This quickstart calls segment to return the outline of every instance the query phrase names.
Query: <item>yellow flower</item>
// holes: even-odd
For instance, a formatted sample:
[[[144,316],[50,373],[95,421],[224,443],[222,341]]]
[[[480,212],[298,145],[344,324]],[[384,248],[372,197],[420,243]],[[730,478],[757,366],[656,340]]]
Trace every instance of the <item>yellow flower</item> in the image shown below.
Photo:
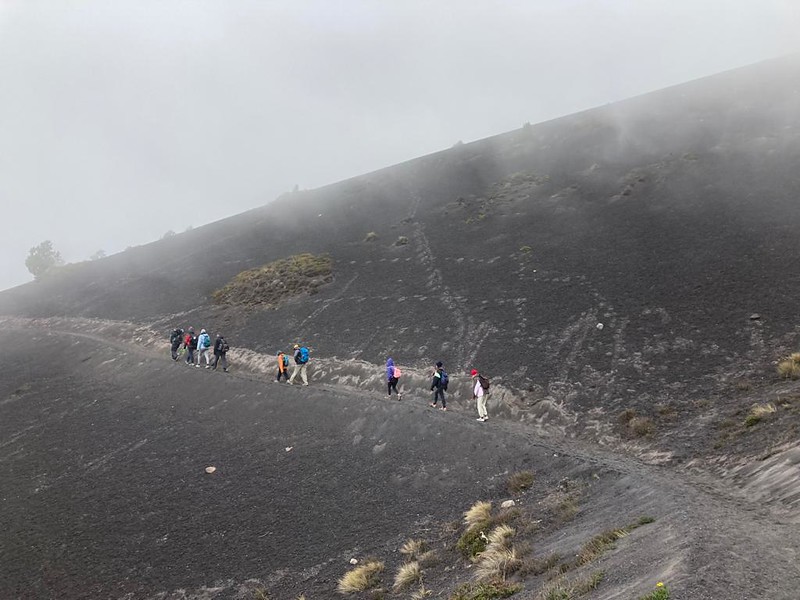
[[[662,582],[658,582],[656,585],[657,588],[661,588],[664,587],[664,583]]]

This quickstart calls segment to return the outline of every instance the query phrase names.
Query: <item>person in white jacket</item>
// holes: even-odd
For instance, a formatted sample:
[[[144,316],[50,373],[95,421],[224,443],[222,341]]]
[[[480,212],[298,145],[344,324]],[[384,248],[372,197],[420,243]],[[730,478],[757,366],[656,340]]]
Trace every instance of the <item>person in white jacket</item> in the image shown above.
[[[200,334],[198,337],[197,347],[198,351],[197,362],[195,366],[199,368],[204,357],[206,363],[205,368],[210,368],[211,358],[210,350],[212,345],[210,337],[206,330],[202,329]]]
[[[486,405],[489,395],[489,381],[480,375],[476,369],[471,369],[471,376],[474,382],[473,391],[473,399],[477,400],[477,408],[479,416],[476,420],[483,422],[488,421],[488,414],[486,409]]]

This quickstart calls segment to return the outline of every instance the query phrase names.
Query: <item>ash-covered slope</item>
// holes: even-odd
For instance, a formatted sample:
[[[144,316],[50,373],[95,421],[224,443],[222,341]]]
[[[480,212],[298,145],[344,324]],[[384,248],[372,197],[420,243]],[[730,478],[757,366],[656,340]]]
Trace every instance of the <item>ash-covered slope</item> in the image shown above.
[[[455,372],[475,365],[536,398],[547,395],[558,401],[602,401],[612,409],[631,398],[667,402],[705,393],[736,377],[761,375],[775,356],[796,343],[795,304],[800,282],[794,263],[800,249],[797,166],[800,162],[800,57],[763,63],[465,145],[317,190],[291,193],[262,208],[96,262],[77,265],[52,278],[0,294],[0,314],[91,316],[156,324],[166,331],[173,325],[204,325],[223,330],[234,345],[269,351],[303,339],[320,356],[355,357],[378,363],[390,354],[402,363],[423,366],[441,358]],[[302,252],[329,253],[335,261],[334,280],[317,294],[292,301],[275,311],[213,306],[209,296],[242,270]],[[370,231],[378,235],[374,242],[364,241]]]

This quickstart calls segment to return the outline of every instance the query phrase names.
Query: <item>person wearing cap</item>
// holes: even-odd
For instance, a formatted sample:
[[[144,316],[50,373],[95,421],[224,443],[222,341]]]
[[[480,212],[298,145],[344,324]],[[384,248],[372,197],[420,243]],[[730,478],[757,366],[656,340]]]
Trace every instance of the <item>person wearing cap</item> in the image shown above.
[[[277,374],[275,381],[279,383],[282,376],[288,382],[289,378],[288,369],[288,360],[284,352],[282,350],[277,352],[278,369]]]
[[[184,347],[187,352],[186,361],[185,359],[186,364],[190,365],[194,364],[194,353],[197,347],[197,343],[198,339],[196,335],[193,327],[189,327],[186,336],[184,340]]]
[[[438,399],[441,398],[442,404],[441,411],[447,411],[445,392],[446,387],[445,380],[445,376],[442,361],[436,363],[430,390],[434,391],[433,402],[430,403],[430,406],[435,408],[437,407]]]
[[[478,416],[477,421],[484,422],[488,420],[488,414],[486,408],[486,404],[489,395],[488,386],[485,390],[484,385],[483,378],[476,369],[471,369],[471,377],[473,381],[473,399],[477,401],[477,406]]]
[[[201,332],[197,339],[197,344],[198,352],[197,363],[195,366],[199,368],[204,357],[206,363],[205,368],[210,368],[211,358],[209,352],[208,352],[212,345],[210,337],[205,329],[201,329]]]
[[[294,344],[294,351],[293,355],[295,363],[292,374],[287,383],[292,386],[296,377],[299,373],[303,381],[304,386],[308,386],[307,373],[307,368],[309,357],[309,352],[307,348],[298,344]]]

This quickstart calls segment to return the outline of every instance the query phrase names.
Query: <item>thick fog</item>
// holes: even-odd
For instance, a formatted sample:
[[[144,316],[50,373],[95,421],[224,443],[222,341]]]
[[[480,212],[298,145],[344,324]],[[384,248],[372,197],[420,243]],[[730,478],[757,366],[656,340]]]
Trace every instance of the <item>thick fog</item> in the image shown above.
[[[80,1],[0,0],[0,208],[5,226],[0,241],[0,289],[31,280],[24,264],[29,248],[48,238],[68,263],[86,260],[99,249],[109,254],[261,205],[294,187],[311,188],[504,131],[798,50],[799,3],[794,0],[531,0],[514,2],[231,0],[203,1],[140,0]]]

